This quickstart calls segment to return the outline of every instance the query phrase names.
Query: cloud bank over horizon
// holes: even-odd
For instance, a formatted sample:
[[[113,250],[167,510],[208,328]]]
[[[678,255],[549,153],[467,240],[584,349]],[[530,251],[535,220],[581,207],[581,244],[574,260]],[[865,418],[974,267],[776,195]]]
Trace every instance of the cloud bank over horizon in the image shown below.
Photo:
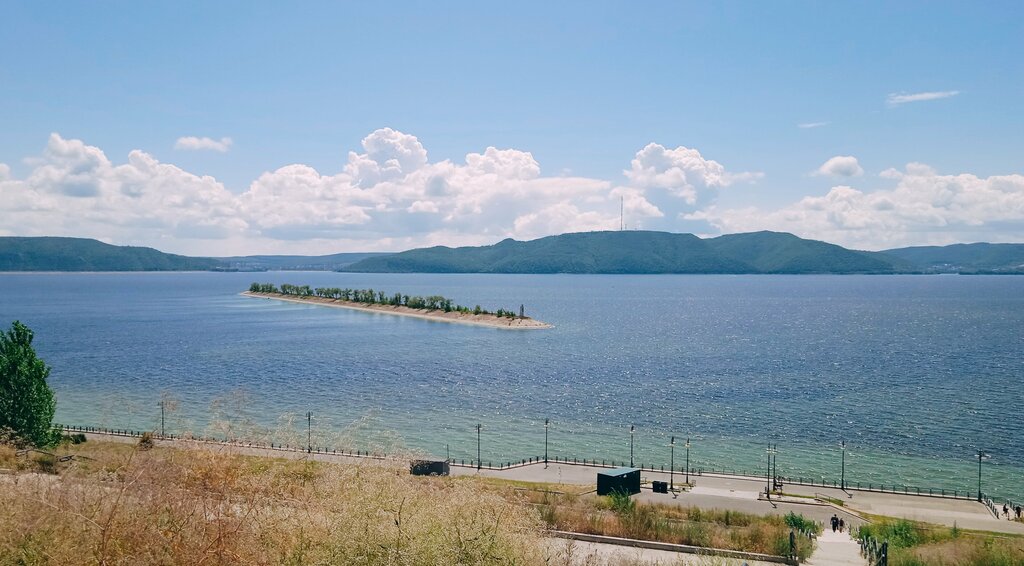
[[[634,154],[619,181],[583,177],[545,175],[530,151],[490,147],[467,154],[461,164],[448,159],[432,162],[417,136],[383,127],[364,137],[359,151],[349,151],[336,173],[323,173],[306,164],[293,164],[263,173],[239,193],[212,177],[194,174],[137,149],[129,152],[126,163],[114,164],[100,148],[53,133],[40,156],[25,159],[31,170],[22,178],[14,178],[8,166],[0,163],[0,235],[89,237],[116,244],[144,245],[190,255],[227,255],[265,253],[323,254],[344,251],[394,251],[430,245],[482,245],[508,238],[528,239],[569,232],[618,229],[620,204],[628,227],[713,234],[770,229],[867,249],[991,239],[1024,241],[1024,175],[980,177],[971,174],[941,175],[925,165],[909,163],[903,170],[887,169],[880,177],[892,187],[868,192],[847,185],[823,186],[821,193],[775,209],[722,207],[718,195],[732,185],[759,181],[763,173],[736,171],[694,149],[649,143]],[[835,156],[819,168],[820,174],[850,178],[864,173],[853,156]]]

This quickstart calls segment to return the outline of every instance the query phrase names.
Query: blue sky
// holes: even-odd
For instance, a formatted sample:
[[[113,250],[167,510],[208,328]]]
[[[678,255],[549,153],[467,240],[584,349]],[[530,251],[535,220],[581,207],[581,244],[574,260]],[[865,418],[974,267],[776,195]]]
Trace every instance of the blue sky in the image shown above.
[[[752,3],[392,3],[373,5],[338,3],[2,3],[0,7],[0,186],[0,235],[73,235],[189,253],[327,252],[488,243],[510,236],[523,239],[567,231],[618,227],[619,199],[627,202],[627,225],[704,234],[771,228],[869,249],[960,241],[1024,241],[1024,7],[1019,3]],[[360,155],[375,163],[373,172],[356,171]],[[396,151],[412,159],[388,169]]]

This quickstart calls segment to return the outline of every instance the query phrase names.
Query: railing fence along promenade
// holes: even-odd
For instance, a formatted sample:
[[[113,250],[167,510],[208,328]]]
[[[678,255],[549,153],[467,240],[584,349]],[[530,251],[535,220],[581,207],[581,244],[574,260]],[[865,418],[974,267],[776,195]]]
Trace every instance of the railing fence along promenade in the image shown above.
[[[300,446],[272,443],[228,440],[199,436],[186,436],[170,434],[161,435],[157,432],[55,424],[54,428],[71,433],[89,433],[128,437],[141,437],[148,432],[154,439],[185,440],[228,446],[328,455],[382,459],[388,458],[386,453],[357,449],[340,449],[308,445]],[[846,481],[844,486],[840,481],[780,475],[774,478],[778,483],[871,492],[901,494],[955,499],[974,500],[980,496],[974,491],[889,484],[878,484]],[[630,462],[615,460],[552,456],[547,459],[538,456],[512,461],[495,463],[461,459],[448,459],[451,466],[492,470],[506,470],[547,462],[561,464],[609,468],[626,467]],[[685,466],[675,468],[674,473],[698,476],[729,476],[766,482],[765,471],[752,471],[710,467],[692,467],[688,471]],[[671,470],[663,465],[646,465],[642,463],[634,466],[645,472],[662,472],[667,473]],[[995,505],[989,499],[986,504],[998,516]]]

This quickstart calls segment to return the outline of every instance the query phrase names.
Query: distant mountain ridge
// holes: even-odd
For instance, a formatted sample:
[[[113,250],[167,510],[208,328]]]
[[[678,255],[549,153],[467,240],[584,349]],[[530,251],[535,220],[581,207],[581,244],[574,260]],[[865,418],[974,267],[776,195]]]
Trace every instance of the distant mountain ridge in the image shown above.
[[[956,244],[945,246],[930,246],[910,247],[887,250],[883,253],[899,258],[927,273],[1024,273],[1024,244],[1000,243],[974,243],[972,244]]]
[[[994,244],[984,243],[900,248],[876,252],[852,250],[826,242],[804,239],[788,233],[760,232],[724,235],[703,240],[692,234],[640,231],[568,233],[524,242],[507,239],[490,246],[451,248],[439,246],[396,253],[343,253],[318,256],[284,255],[263,255],[208,258],[168,254],[152,248],[110,245],[92,239],[57,237],[0,237],[0,271],[198,271],[328,270],[388,273],[622,273],[649,274],[670,273],[855,274],[915,273],[1024,274],[1024,244]]]
[[[60,237],[0,237],[0,271],[202,271],[216,269],[222,265],[219,261],[208,258],[199,258],[168,254],[148,247],[115,246],[92,239]]]
[[[278,270],[315,270],[335,271],[367,258],[390,254],[383,252],[357,252],[355,253],[341,253],[317,256],[283,255],[263,255],[220,257],[214,258],[224,264],[226,268],[247,271]]]
[[[772,232],[736,234],[703,240],[691,234],[642,231],[607,231],[565,234],[524,242],[508,239],[491,246],[452,248],[441,246],[411,250],[396,254],[365,259],[348,267],[344,271],[374,272],[513,273],[585,273],[662,274],[679,273],[893,273],[907,271],[907,262],[880,253],[853,251],[828,243],[803,239],[791,234]]]

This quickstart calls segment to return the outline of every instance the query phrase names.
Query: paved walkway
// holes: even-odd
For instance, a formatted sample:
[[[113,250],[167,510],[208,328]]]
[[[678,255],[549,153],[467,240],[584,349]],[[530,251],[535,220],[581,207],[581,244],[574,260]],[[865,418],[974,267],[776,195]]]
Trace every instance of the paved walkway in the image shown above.
[[[678,553],[660,550],[644,549],[580,541],[569,541],[562,539],[546,539],[555,564],[570,564],[574,566],[615,565],[646,566],[780,566],[776,563]]]
[[[850,537],[849,532],[834,532],[828,527],[817,540],[817,548],[810,558],[804,564],[808,566],[867,566],[867,561],[861,557],[859,544]]]

